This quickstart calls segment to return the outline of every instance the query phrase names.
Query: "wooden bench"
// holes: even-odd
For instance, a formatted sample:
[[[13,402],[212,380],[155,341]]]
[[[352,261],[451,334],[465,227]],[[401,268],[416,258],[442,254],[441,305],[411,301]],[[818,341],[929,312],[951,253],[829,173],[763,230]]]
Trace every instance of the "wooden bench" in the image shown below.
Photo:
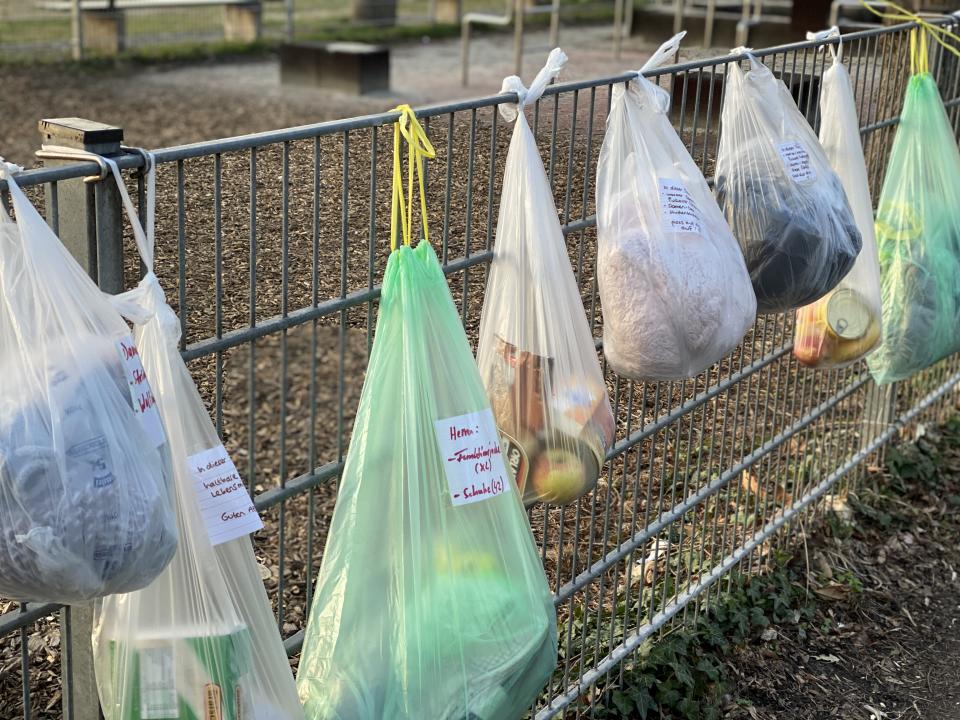
[[[366,94],[374,92],[384,92],[389,90],[389,49],[383,46],[352,42],[295,42],[283,44],[280,49],[280,72],[282,84],[305,85],[353,94]]]
[[[37,4],[43,9],[70,13],[79,5],[83,47],[105,54],[116,54],[126,49],[126,12],[133,10],[185,9],[207,7],[223,7],[224,36],[226,40],[242,42],[254,42],[260,39],[262,31],[262,0],[80,0],[79,4],[71,0],[46,0]]]

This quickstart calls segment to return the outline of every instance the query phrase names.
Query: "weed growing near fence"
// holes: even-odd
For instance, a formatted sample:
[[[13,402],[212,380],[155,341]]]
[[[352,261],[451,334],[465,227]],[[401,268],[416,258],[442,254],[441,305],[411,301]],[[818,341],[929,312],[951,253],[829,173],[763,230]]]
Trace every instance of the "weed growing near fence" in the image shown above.
[[[725,664],[732,648],[768,634],[772,625],[793,625],[801,635],[813,620],[816,606],[804,583],[803,568],[781,556],[774,571],[767,575],[749,578],[733,575],[729,594],[687,629],[679,629],[660,639],[648,640],[635,659],[625,666],[620,680],[604,689],[606,703],[596,716],[603,720],[640,719],[667,717],[689,720],[713,720],[721,717],[728,686],[729,667]]]

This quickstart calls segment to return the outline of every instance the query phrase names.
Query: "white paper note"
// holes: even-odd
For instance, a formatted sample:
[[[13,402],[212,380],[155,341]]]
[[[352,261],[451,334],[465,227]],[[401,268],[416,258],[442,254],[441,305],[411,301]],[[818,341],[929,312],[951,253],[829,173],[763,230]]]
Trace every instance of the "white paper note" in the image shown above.
[[[488,408],[481,411],[435,421],[435,429],[453,504],[457,506],[485,500],[511,490],[510,480],[503,461],[500,441],[492,411]]]
[[[189,457],[187,461],[189,470],[194,479],[200,510],[207,528],[211,544],[215,546],[256,531],[263,527],[263,523],[235,466],[224,447],[220,445]]]
[[[159,448],[167,442],[161,419],[155,398],[140,358],[138,350],[131,336],[127,336],[119,340],[116,344],[128,385],[134,412],[138,417],[143,427],[154,446]]]
[[[658,182],[663,224],[668,231],[681,232],[703,235],[703,230],[700,212],[693,198],[682,182],[674,180],[659,178]]]
[[[812,166],[810,157],[808,152],[801,142],[794,141],[779,144],[778,149],[787,173],[794,181],[801,182],[816,180],[816,173]]]

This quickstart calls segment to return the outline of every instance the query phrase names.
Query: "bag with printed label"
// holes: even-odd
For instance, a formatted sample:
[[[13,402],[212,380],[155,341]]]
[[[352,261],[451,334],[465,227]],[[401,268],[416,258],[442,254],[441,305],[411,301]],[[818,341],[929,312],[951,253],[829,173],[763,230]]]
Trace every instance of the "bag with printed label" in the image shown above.
[[[527,506],[540,501],[558,504],[570,503],[593,488],[614,438],[614,421],[593,338],[567,251],[552,193],[533,134],[522,109],[536,101],[566,62],[566,54],[556,48],[528,90],[516,76],[504,80],[502,92],[516,92],[520,105],[500,104],[500,113],[515,125],[506,162],[494,251],[481,317],[477,360],[503,442],[508,465]]]
[[[879,251],[884,342],[879,350],[868,357],[868,367],[878,384],[903,379],[960,349],[960,204],[960,150],[936,83],[928,68],[925,32],[911,31],[911,75],[878,203],[875,228]]]
[[[170,561],[178,542],[170,494],[169,465],[164,430],[127,324],[59,241],[18,186],[15,177],[20,168],[0,161],[0,173],[6,180],[16,219],[15,223],[0,206],[0,450],[0,598],[78,604],[109,593],[134,590],[150,583]]]
[[[838,368],[863,358],[881,343],[880,275],[873,221],[873,208],[860,138],[859,122],[851,79],[841,57],[841,51],[830,50],[833,55],[833,64],[823,75],[820,100],[821,116],[820,141],[827,159],[842,183],[863,241],[862,249],[850,271],[833,290],[816,302],[797,310],[793,353],[802,364],[818,368]],[[826,39],[840,35],[835,28],[828,32],[808,35],[808,39]]]
[[[555,610],[523,507],[505,467],[491,410],[445,277],[429,240],[423,201],[422,158],[434,153],[412,110],[403,105],[395,131],[407,140],[412,173],[419,176],[424,239],[411,248],[413,202],[403,198],[398,137],[394,160],[394,230],[398,213],[404,244],[391,252],[385,273],[374,342],[306,631],[296,682],[309,720],[510,720],[527,711],[552,673],[558,655]]]
[[[740,245],[753,284],[759,313],[781,312],[809,304],[829,292],[851,270],[863,242],[840,180],[831,168],[816,135],[796,105],[787,87],[747,50],[750,71],[744,72],[737,61],[729,65],[721,118],[722,130],[717,158],[715,191],[720,205]]]
[[[292,674],[248,534],[263,526],[245,486],[219,438],[179,351],[180,325],[153,271],[154,171],[147,170],[147,230],[140,225],[116,165],[109,160],[147,272],[139,287],[114,299],[117,307],[135,323],[136,337],[145,370],[153,381],[157,406],[167,428],[173,468],[173,493],[178,522],[179,548],[163,573],[145,589],[106,597],[95,605],[93,642],[96,677],[105,720],[182,720],[188,718],[226,720],[302,720],[303,715]]]
[[[732,351],[754,322],[757,304],[742,254],[706,182],[669,120],[670,95],[642,75],[670,61],[685,33],[680,33],[662,46],[629,83],[615,85],[597,172],[598,283],[603,312],[604,355],[612,368],[622,376],[642,380],[666,380],[693,377]]]

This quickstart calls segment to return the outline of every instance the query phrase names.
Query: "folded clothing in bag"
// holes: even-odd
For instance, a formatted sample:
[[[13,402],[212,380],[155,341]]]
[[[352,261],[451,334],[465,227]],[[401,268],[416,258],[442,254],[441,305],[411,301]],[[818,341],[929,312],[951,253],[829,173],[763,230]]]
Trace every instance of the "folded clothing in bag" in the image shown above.
[[[748,54],[751,71],[745,73],[736,62],[729,67],[722,116],[722,131],[717,159],[715,190],[720,205],[740,245],[756,293],[758,313],[783,312],[813,302],[827,293],[850,271],[863,243],[843,188],[829,164],[815,134],[797,107],[787,87],[752,55]]]
[[[151,467],[150,459],[116,453],[111,447],[114,430],[99,423],[98,407],[104,400],[95,395],[109,382],[130,405],[132,401],[122,363],[120,343],[98,336],[77,337],[79,353],[67,358],[53,357],[43,371],[49,393],[32,394],[32,383],[10,382],[0,403],[0,496],[4,505],[20,509],[10,513],[0,536],[0,574],[7,582],[26,588],[39,582],[55,582],[67,593],[77,596],[94,596],[105,584],[117,592],[140,587],[161,572],[176,546],[176,537],[169,525],[170,518],[153,511],[158,498],[133,493],[125,497],[125,507],[117,507],[117,484],[131,484],[142,473],[159,472],[159,467]],[[0,368],[0,377],[11,378],[13,371]]]
[[[604,356],[614,370],[625,377],[643,380],[678,379],[695,375],[732,351],[755,320],[756,301],[741,251],[697,166],[669,121],[669,94],[641,75],[671,60],[679,45],[683,32],[663,45],[628,86],[616,84],[597,171],[598,281],[603,313]]]
[[[177,546],[176,523],[170,501],[169,458],[163,425],[128,326],[106,298],[71,257],[16,184],[16,167],[0,163],[8,184],[16,216],[15,224],[0,209],[0,372],[4,385],[0,406],[0,597],[79,604],[107,594],[134,590],[148,584],[167,565]]]

